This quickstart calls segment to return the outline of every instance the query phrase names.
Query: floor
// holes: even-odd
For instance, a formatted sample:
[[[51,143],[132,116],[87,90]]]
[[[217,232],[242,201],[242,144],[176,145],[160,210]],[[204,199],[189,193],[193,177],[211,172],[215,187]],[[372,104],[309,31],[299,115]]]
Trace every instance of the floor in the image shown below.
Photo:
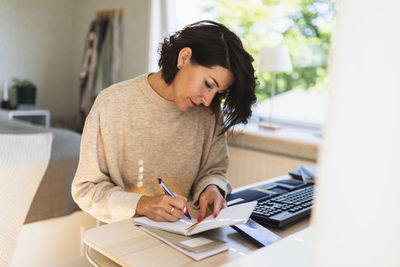
[[[92,265],[85,259],[85,245],[82,243],[84,232],[89,229],[96,226],[96,220],[89,215],[81,211],[69,215],[32,223],[24,225],[21,230],[17,241],[10,267],[55,267],[53,266],[62,267],[72,266],[77,267],[88,267]]]
[[[85,258],[81,257],[78,258],[69,260],[67,260],[59,264],[60,265],[56,265],[56,267],[72,267],[70,266],[79,267],[92,267],[92,266]]]

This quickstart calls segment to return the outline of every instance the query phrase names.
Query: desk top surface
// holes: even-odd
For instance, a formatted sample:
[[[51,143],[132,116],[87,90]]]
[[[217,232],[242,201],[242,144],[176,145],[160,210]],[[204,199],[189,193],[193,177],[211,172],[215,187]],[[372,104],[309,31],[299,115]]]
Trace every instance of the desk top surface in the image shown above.
[[[137,265],[139,261],[141,266],[218,266],[248,254],[257,250],[257,247],[250,241],[230,227],[224,227],[209,231],[211,235],[228,243],[229,250],[204,259],[197,262],[173,248],[143,231],[135,225],[133,219],[129,219],[90,229],[84,233],[84,242],[89,246],[123,266],[130,266]],[[283,238],[305,228],[309,225],[309,218],[292,226],[285,230],[269,229]],[[239,191],[256,185],[265,183],[266,181],[261,182],[235,189],[234,191]],[[268,182],[289,178],[287,175],[268,180]]]

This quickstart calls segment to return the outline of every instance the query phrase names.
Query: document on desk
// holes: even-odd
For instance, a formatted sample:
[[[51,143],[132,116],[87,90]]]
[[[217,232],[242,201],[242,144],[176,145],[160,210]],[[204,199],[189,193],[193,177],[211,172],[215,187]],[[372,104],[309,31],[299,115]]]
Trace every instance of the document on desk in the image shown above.
[[[153,228],[146,226],[139,226],[142,230],[157,238],[181,252],[197,261],[202,259],[219,253],[228,249],[228,246],[226,242],[217,239],[204,236],[201,234],[190,236],[186,236],[165,231]]]
[[[135,225],[148,226],[157,229],[164,230],[170,232],[187,236],[189,236],[209,230],[225,226],[227,226],[246,223],[255,207],[258,202],[254,201],[225,208],[221,210],[216,218],[211,215],[199,222],[194,219],[189,220],[188,218],[184,217],[175,222],[157,222],[145,217],[134,218]]]
[[[301,175],[304,182],[309,183],[314,183],[316,179],[317,171],[317,166],[313,165],[308,165],[300,164],[299,166],[299,170]]]

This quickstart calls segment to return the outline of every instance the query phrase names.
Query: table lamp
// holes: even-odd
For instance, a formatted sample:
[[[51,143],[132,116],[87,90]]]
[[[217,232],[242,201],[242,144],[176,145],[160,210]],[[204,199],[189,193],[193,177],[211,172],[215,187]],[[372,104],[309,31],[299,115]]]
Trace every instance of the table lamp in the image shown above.
[[[281,126],[272,123],[273,103],[273,98],[275,94],[276,72],[292,71],[292,66],[290,57],[288,47],[287,45],[279,45],[274,47],[265,47],[261,50],[260,54],[259,71],[262,72],[267,71],[272,72],[272,83],[270,100],[269,102],[270,106],[269,123],[267,124],[260,124],[260,127],[267,128],[267,129],[276,130],[281,128]]]

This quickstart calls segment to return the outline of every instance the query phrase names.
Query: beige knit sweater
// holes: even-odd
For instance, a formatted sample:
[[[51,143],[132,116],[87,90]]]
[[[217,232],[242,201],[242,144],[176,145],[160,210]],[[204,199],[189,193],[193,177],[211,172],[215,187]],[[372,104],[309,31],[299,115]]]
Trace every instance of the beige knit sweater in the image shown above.
[[[168,101],[159,96],[150,86],[147,79],[148,73],[137,78],[114,85],[102,91],[98,96],[86,120],[82,138],[79,165],[72,186],[72,197],[82,209],[103,222],[110,222],[128,218],[134,216],[137,204],[142,195],[152,196],[164,193],[155,178],[161,177],[171,190],[195,202],[208,184],[215,184],[227,194],[231,191],[231,187],[225,175],[228,167],[228,157],[226,135],[218,135],[221,129],[209,108],[202,106],[193,107],[184,112],[180,111],[174,101]]]

